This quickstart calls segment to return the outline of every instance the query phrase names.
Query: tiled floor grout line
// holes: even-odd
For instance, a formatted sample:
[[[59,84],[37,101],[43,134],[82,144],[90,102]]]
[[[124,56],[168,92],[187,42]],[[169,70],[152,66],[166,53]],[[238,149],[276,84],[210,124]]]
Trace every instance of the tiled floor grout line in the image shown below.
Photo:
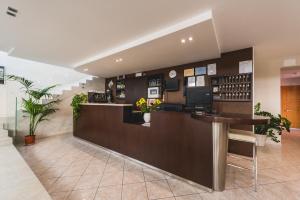
[[[122,170],[123,174],[122,181],[122,185],[121,188],[122,186],[121,193],[121,200],[123,199],[123,192],[124,178],[124,172],[125,164],[125,160],[124,158],[123,165],[123,172]],[[123,158],[122,157],[122,159],[123,159]]]
[[[100,181],[96,190],[95,193],[93,200],[95,200],[96,197],[100,187],[102,179],[103,179],[106,168],[109,160],[111,156],[111,154],[110,152],[106,161],[105,166],[102,173],[100,180]]]
[[[173,190],[172,190],[167,178],[166,177],[164,173],[165,181],[166,181],[170,191],[171,191],[172,194],[175,199],[175,196]]]
[[[144,178],[145,190],[146,188],[147,199],[150,200],[148,191],[147,186],[145,175],[144,169],[142,166],[142,173]]]

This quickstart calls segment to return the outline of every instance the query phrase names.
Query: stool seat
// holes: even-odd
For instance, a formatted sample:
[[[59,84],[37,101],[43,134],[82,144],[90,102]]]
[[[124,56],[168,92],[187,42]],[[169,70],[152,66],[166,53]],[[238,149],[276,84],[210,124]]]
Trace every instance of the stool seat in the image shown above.
[[[252,144],[256,143],[256,138],[254,133],[250,131],[239,130],[235,129],[230,129],[229,132],[229,139],[234,140],[245,142],[252,143],[254,143]]]

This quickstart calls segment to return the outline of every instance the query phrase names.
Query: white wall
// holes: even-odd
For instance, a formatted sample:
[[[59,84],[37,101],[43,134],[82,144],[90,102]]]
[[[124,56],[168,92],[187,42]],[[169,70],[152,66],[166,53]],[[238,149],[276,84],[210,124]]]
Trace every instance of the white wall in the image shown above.
[[[256,55],[255,64],[255,71],[254,88],[255,92],[254,103],[261,102],[262,106],[262,109],[271,112],[275,114],[281,112],[281,99],[280,88],[281,84],[280,73],[280,69],[283,68],[283,62],[285,58],[278,58],[266,60],[267,59],[258,59],[259,55]],[[299,65],[300,59],[300,55],[298,56],[294,56],[297,62],[296,61],[295,65]]]
[[[3,52],[0,52],[0,66],[4,66],[6,74],[10,74],[20,76],[30,80],[34,82],[36,87],[39,88],[47,87],[48,86],[58,84],[62,87],[67,85],[68,87],[76,82],[81,81],[87,79],[91,79],[91,76],[81,73],[75,71],[75,70],[58,66],[50,65],[38,62],[12,57]],[[22,93],[20,93],[20,85],[16,84],[17,83],[11,81],[7,81],[5,85],[0,85],[0,118],[13,115],[14,113],[15,97],[22,97]]]

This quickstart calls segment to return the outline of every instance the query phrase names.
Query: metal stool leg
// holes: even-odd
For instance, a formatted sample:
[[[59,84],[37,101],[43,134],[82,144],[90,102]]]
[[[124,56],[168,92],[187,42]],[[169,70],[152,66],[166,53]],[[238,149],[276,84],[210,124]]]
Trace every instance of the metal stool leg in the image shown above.
[[[257,147],[255,143],[253,145],[253,160],[254,176],[255,183],[254,187],[255,193],[257,190],[257,174],[258,176],[257,171]]]

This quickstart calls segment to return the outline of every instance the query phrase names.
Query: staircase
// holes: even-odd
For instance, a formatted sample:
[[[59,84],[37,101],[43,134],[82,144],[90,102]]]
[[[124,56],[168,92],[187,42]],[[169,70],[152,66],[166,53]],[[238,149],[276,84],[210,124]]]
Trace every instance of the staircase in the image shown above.
[[[8,130],[5,130],[4,127],[4,120],[0,120],[0,147],[3,146],[12,145],[13,141],[12,143],[12,138],[8,136]]]

